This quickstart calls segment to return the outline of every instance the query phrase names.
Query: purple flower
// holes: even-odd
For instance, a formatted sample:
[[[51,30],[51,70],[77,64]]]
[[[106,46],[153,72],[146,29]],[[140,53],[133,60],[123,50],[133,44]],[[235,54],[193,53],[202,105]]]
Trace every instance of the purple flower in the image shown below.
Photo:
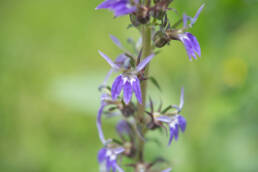
[[[189,32],[185,32],[185,33],[178,34],[178,39],[183,43],[188,55],[189,59],[192,60],[192,58],[197,59],[196,53],[200,58],[201,54],[201,51],[200,46],[198,42],[196,37],[190,33]]]
[[[96,9],[109,9],[109,10],[114,12],[114,14],[116,17],[126,15],[135,12],[137,9],[136,5],[138,4],[138,0],[133,1],[131,0],[106,0],[96,7]]]
[[[124,72],[118,76],[112,84],[111,93],[113,100],[117,99],[117,98],[120,94],[123,88],[123,99],[126,104],[130,104],[129,103],[131,100],[133,93],[135,93],[135,95],[139,103],[142,103],[142,97],[141,92],[140,81],[137,76],[137,75],[140,71],[144,69],[144,68],[151,60],[154,56],[154,54],[152,54],[144,59],[137,65],[135,69],[126,69],[125,71],[124,67],[122,67],[116,64],[106,55],[100,51],[99,52],[99,53],[110,65],[114,70],[124,70]]]
[[[123,99],[126,104],[130,104],[129,103],[132,97],[133,93],[134,92],[139,103],[142,103],[142,98],[141,91],[140,82],[137,76],[138,75],[134,75],[120,74],[115,80],[113,83],[111,90],[112,98],[115,99],[119,96],[123,88]]]
[[[178,138],[179,133],[179,129],[181,129],[182,132],[184,132],[186,128],[186,122],[185,118],[181,115],[179,114],[181,111],[183,107],[184,101],[184,91],[182,87],[180,100],[180,104],[179,106],[173,105],[171,107],[176,109],[177,110],[173,116],[170,116],[160,115],[156,117],[155,116],[155,120],[165,123],[169,126],[170,134],[169,142],[168,145],[170,145],[174,137],[176,141]]]
[[[190,60],[192,60],[192,58],[197,59],[197,54],[200,58],[201,54],[201,51],[200,46],[198,42],[196,37],[190,33],[188,32],[184,32],[184,30],[185,30],[192,27],[192,25],[196,22],[198,18],[200,13],[202,10],[204,6],[204,3],[198,10],[197,12],[193,18],[188,16],[184,14],[183,17],[183,22],[184,24],[183,29],[178,30],[180,31],[177,36],[178,39],[183,43],[188,55]],[[190,21],[189,25],[188,22],[188,21]]]
[[[123,170],[118,166],[117,161],[117,156],[122,153],[124,152],[124,148],[123,147],[113,148],[109,148],[103,147],[105,148],[100,149],[98,153],[98,162],[101,163],[105,162],[106,164],[106,171],[110,171],[111,168],[113,171],[114,172],[117,170],[120,172],[123,172]]]

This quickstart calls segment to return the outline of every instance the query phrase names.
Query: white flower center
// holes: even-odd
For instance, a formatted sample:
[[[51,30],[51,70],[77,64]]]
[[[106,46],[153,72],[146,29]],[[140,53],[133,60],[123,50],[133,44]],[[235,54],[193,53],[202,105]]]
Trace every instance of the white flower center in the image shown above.
[[[135,80],[137,79],[133,76],[130,76],[126,75],[125,77],[123,74],[123,84],[125,84],[128,80],[132,86],[133,82],[137,81]]]
[[[116,155],[114,154],[113,153],[110,157],[111,162],[112,161],[116,159]]]
[[[111,161],[112,161],[116,159],[116,154],[111,150],[107,150],[106,155],[107,158],[108,156]]]
[[[106,155],[108,157],[110,157],[112,155],[112,151],[111,150],[107,150]]]
[[[177,118],[177,116],[175,116],[171,121],[169,124],[169,125],[171,128],[175,128],[176,126],[179,122]]]
[[[131,7],[132,9],[132,6],[129,2],[127,5],[126,3],[126,8],[130,9]]]

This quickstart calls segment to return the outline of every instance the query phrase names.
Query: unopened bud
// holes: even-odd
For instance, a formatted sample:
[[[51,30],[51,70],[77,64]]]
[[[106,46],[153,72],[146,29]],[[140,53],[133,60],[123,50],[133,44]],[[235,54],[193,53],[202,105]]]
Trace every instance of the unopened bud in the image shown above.
[[[140,22],[142,24],[147,24],[148,23],[150,19],[149,12],[148,8],[143,6],[142,8],[141,6],[136,14],[136,17],[139,23]]]
[[[165,11],[159,10],[155,10],[151,12],[151,15],[155,18],[159,19],[159,20],[163,19],[164,15],[165,15]]]
[[[128,105],[124,105],[121,110],[122,114],[126,117],[128,117],[133,114],[134,114],[135,110],[135,108],[133,104],[131,103]]]
[[[166,33],[162,31],[158,31],[153,37],[153,40],[156,47],[160,48],[164,46],[169,42],[169,38]]]

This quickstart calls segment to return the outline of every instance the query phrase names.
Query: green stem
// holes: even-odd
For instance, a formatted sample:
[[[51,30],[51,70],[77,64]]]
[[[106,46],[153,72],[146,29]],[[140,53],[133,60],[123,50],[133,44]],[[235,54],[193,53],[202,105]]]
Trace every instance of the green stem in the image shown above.
[[[147,80],[145,80],[141,82],[142,101],[142,104],[138,103],[137,108],[137,125],[139,125],[142,130],[142,133],[144,137],[145,131],[144,132],[145,123],[144,114],[146,102],[147,84]],[[142,54],[142,58],[144,58],[148,56],[152,53],[151,42],[151,30],[149,26],[148,25],[144,25],[142,28],[142,49],[143,47]],[[145,161],[144,160],[143,156],[144,150],[144,141],[141,139],[143,138],[138,138],[138,151],[137,160],[141,162]],[[149,66],[148,64],[145,68],[144,75],[146,77],[148,77]]]

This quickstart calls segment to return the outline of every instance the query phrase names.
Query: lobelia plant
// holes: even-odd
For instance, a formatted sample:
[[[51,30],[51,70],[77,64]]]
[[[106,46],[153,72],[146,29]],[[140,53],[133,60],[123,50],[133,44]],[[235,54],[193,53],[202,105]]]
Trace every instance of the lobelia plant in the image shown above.
[[[176,40],[182,42],[184,46],[190,61],[201,56],[201,51],[200,46],[195,36],[186,31],[193,26],[204,6],[200,7],[194,17],[190,17],[185,14],[180,20],[171,25],[167,16],[167,12],[176,11],[168,6],[174,1],[172,0],[105,0],[95,9],[107,9],[113,11],[115,17],[128,15],[130,17],[131,27],[134,27],[141,32],[141,36],[137,44],[133,44],[136,53],[129,52],[116,37],[110,35],[111,39],[123,52],[113,62],[107,55],[100,51],[98,52],[101,56],[111,67],[103,83],[99,88],[101,92],[101,104],[98,112],[97,121],[97,125],[99,136],[103,146],[98,153],[98,160],[101,166],[100,171],[114,171],[124,172],[121,162],[123,157],[129,158],[133,163],[124,165],[132,168],[137,172],[154,172],[158,170],[152,167],[157,163],[166,161],[164,159],[158,158],[152,162],[146,162],[144,158],[144,146],[148,139],[146,139],[146,133],[158,129],[170,130],[168,145],[170,145],[173,139],[177,140],[179,135],[179,130],[184,132],[186,128],[186,119],[180,114],[182,110],[184,102],[184,88],[181,89],[180,105],[171,105],[162,110],[161,104],[156,111],[154,107],[154,103],[150,98],[148,104],[146,100],[147,86],[147,80],[152,81],[158,88],[159,86],[156,80],[148,75],[150,61],[154,58],[155,54],[154,52],[156,48],[161,48],[170,43],[170,41]],[[117,124],[116,129],[119,139],[105,139],[102,127],[102,115],[105,114],[110,117],[119,115],[122,119]],[[107,84],[107,81],[113,72],[119,73],[110,88]],[[168,168],[157,171],[167,172],[172,170]],[[132,102],[133,93],[138,101]],[[182,22],[183,26],[178,28]],[[130,43],[134,43],[131,39]]]

